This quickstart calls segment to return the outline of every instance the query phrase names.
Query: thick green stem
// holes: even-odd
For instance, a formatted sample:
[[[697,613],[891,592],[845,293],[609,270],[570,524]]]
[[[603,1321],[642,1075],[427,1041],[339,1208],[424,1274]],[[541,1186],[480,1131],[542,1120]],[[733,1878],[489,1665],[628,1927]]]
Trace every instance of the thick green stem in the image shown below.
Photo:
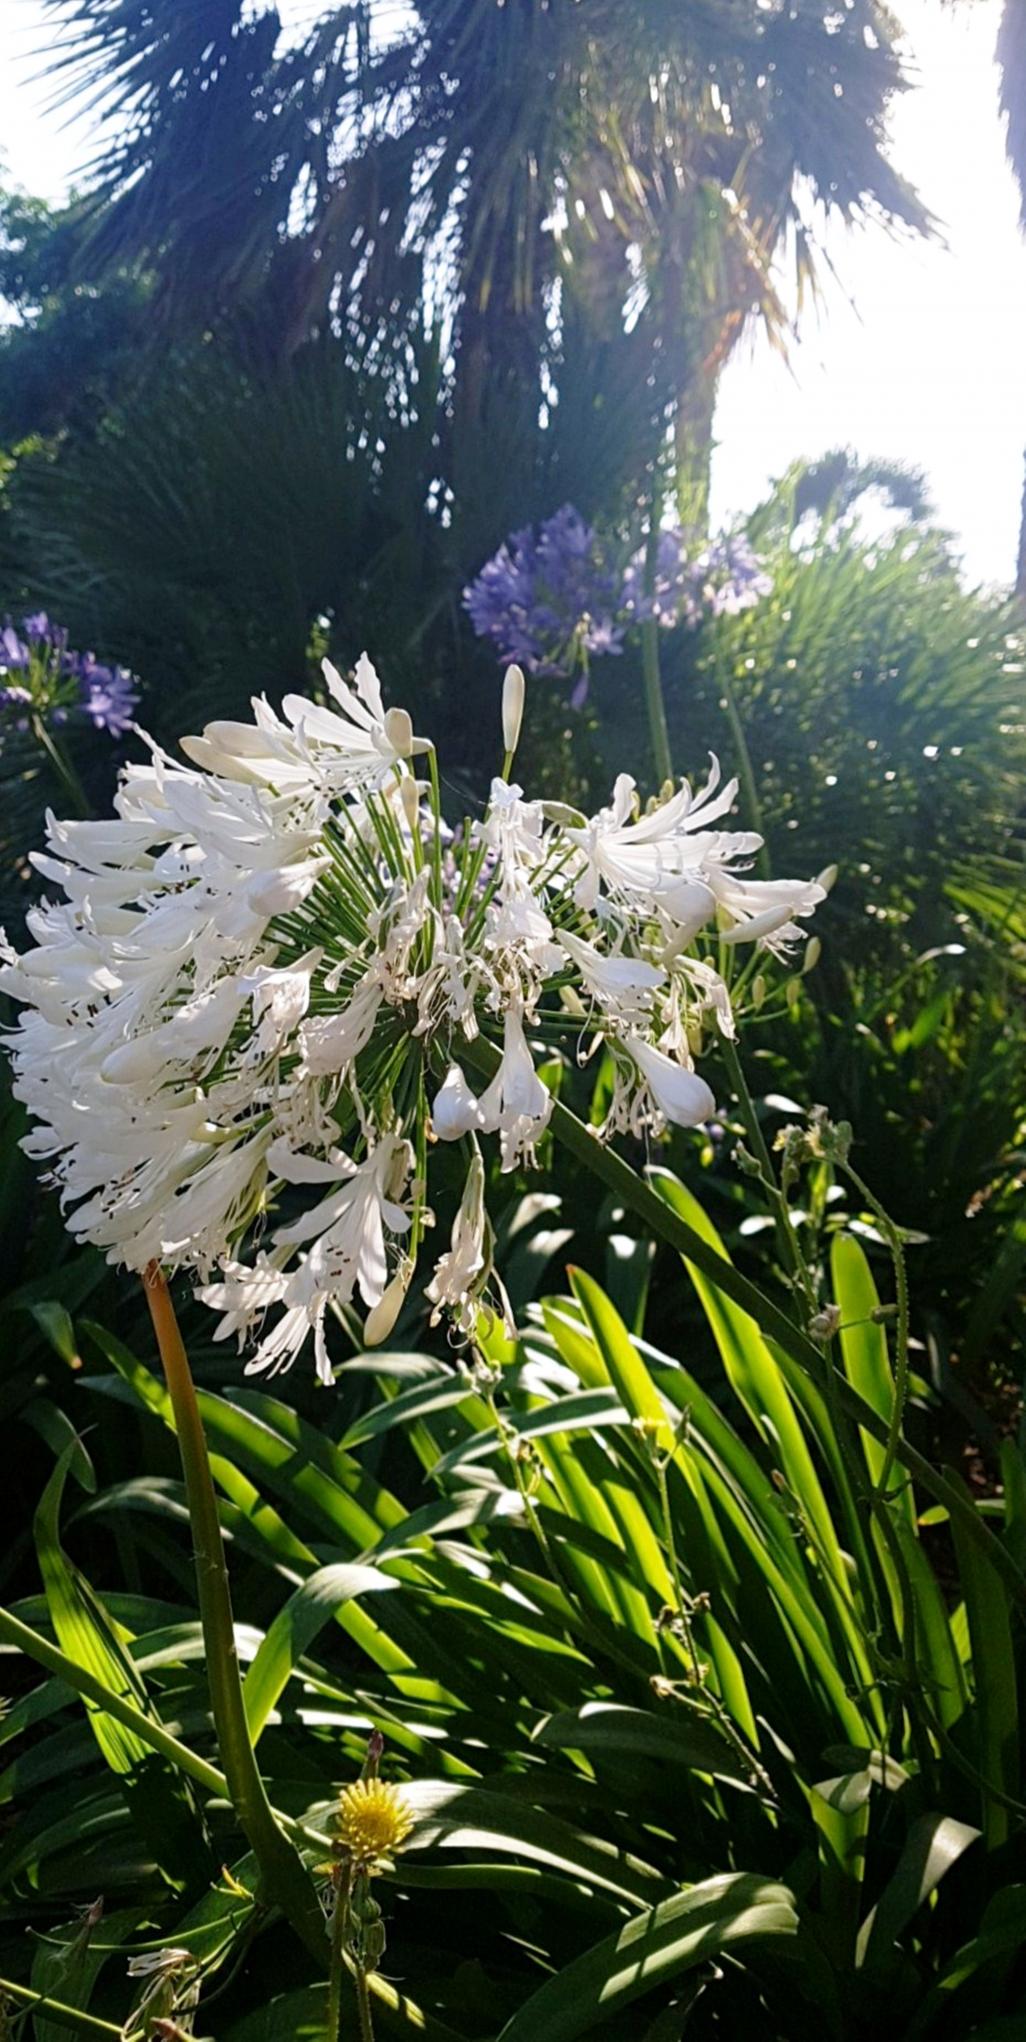
[[[144,1286],[174,1414],[192,1532],[200,1613],[214,1722],[231,1802],[259,1866],[264,1896],[286,1915],[321,1969],[326,1968],[328,1955],[323,1915],[314,1888],[296,1848],[283,1831],[268,1800],[250,1739],[235,1641],[229,1583],[216,1498],[196,1392],[167,1285],[155,1262],[145,1271]]]
[[[662,1240],[697,1268],[722,1292],[746,1312],[769,1339],[776,1342],[824,1392],[828,1362],[813,1342],[776,1303],[673,1211],[656,1190],[560,1101],[553,1104],[551,1127],[554,1137]],[[903,1437],[896,1453],[911,1476],[964,1527],[965,1532],[1003,1580],[1016,1602],[1026,1610],[1026,1576],[1002,1541],[993,1534],[973,1503]],[[871,1436],[886,1443],[890,1427],[844,1377],[836,1377],[837,1396],[848,1418]],[[498,1048],[483,1036],[461,1046],[461,1060],[490,1080],[502,1062]]]
[[[720,1046],[729,1077],[737,1096],[742,1117],[753,1153],[760,1167],[767,1194],[773,1200],[775,1237],[783,1265],[796,1280],[803,1291],[811,1316],[815,1310],[815,1299],[809,1293],[807,1271],[782,1194],[778,1189],[768,1148],[747,1083],[736,1044],[733,1040],[723,1037]]]
[[[92,810],[77,772],[61,746],[49,731],[41,714],[34,713],[31,719],[33,735],[40,747],[49,759],[80,817],[88,819],[92,816]]]
[[[343,1984],[346,1975],[345,1936],[348,1919],[351,1876],[348,1866],[338,1875],[331,1931],[328,2006],[326,2042],[339,2042],[342,2029]]]
[[[673,778],[673,767],[661,680],[658,640],[658,624],[653,618],[643,622],[641,634],[642,666],[646,708],[657,783],[660,785]]]
[[[360,2042],[374,2042],[374,2036],[370,1996],[367,1975],[362,1969],[358,1968],[356,1974],[356,1992],[360,2031]]]
[[[732,683],[728,675],[723,681],[723,700],[737,755],[738,774],[744,796],[746,819],[753,831],[765,839],[762,810],[750,754]],[[764,841],[756,859],[762,878],[769,878],[771,874],[769,855]]]
[[[112,2038],[112,2042],[134,2042],[141,2030],[115,2026],[106,2021],[0,1977],[0,2007],[5,1999],[14,2005],[45,2018],[47,2022],[83,2037]]]
[[[657,620],[651,616],[642,623],[641,632],[642,668],[646,708],[657,786],[673,778],[672,759],[661,678]],[[655,584],[660,533],[662,501],[661,489],[657,479],[654,485],[649,522],[644,573],[645,591],[650,596]]]

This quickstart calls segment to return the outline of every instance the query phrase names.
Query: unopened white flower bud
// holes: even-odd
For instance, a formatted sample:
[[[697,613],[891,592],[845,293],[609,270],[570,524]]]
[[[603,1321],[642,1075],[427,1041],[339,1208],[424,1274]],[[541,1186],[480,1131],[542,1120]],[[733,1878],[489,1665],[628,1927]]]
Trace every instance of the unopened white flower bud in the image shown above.
[[[751,991],[753,1006],[757,1012],[762,1006],[765,1000],[768,988],[765,976],[760,973],[753,979]]]
[[[407,1265],[397,1271],[386,1287],[379,1302],[369,1311],[364,1328],[364,1342],[367,1347],[378,1347],[391,1335],[407,1295],[412,1274],[412,1265]]]
[[[828,894],[837,880],[839,868],[836,864],[830,864],[819,873],[816,883]]]
[[[416,834],[419,822],[420,802],[420,792],[416,780],[411,776],[404,776],[400,784],[400,797],[407,826],[412,836]]]
[[[468,1084],[464,1074],[458,1066],[452,1065],[435,1098],[431,1110],[432,1129],[439,1140],[456,1140],[482,1125],[482,1110],[479,1101]]]
[[[397,757],[405,758],[410,756],[414,748],[413,725],[409,712],[404,709],[396,707],[389,710],[385,716],[383,727],[387,741]]]
[[[808,1329],[811,1337],[819,1341],[826,1341],[834,1337],[841,1325],[841,1311],[835,1303],[828,1301],[810,1321]]]
[[[502,694],[502,724],[504,748],[507,756],[512,756],[517,748],[521,731],[526,689],[525,678],[522,668],[516,664],[512,664],[506,669]]]
[[[813,936],[807,944],[802,967],[804,975],[811,972],[817,964],[822,952],[822,944],[819,936]]]

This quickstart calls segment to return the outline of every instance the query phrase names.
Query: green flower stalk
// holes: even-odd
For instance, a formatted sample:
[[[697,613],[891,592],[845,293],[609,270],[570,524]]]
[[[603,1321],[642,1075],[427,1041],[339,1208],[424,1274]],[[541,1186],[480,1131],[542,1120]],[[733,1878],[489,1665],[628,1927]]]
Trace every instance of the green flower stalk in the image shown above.
[[[144,1286],[174,1414],[188,1505],[207,1671],[219,1749],[233,1806],[259,1865],[264,1899],[281,1907],[321,1966],[325,1961],[322,1917],[313,1885],[296,1848],[282,1830],[269,1803],[255,1757],[247,1723],[235,1639],[229,1582],[216,1498],[196,1392],[167,1285],[159,1266],[154,1263],[145,1272]]]
[[[329,2042],[340,2035],[346,1970],[353,1975],[361,2042],[374,2042],[369,1977],[379,1966],[387,1944],[382,1913],[371,1891],[371,1882],[384,1862],[401,1849],[413,1827],[414,1815],[400,1787],[379,1778],[378,1767],[383,1742],[377,1732],[371,1738],[361,1778],[341,1791],[335,1818],[335,1855],[330,1871],[331,1958],[327,2028]]]

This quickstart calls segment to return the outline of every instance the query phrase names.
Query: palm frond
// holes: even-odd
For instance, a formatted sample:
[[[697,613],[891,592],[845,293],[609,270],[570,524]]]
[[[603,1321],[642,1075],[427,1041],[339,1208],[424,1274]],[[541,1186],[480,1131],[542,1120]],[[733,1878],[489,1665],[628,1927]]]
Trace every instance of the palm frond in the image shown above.
[[[1006,146],[1019,185],[1021,218],[1026,228],[1026,15],[1019,0],[1005,0],[998,36],[997,57],[1001,72],[1000,101],[1006,117]]]
[[[788,322],[773,280],[773,259],[786,243],[806,284],[816,268],[807,206],[925,231],[929,216],[887,158],[885,123],[889,101],[904,83],[890,16],[878,0],[827,11],[820,0],[762,6],[755,0],[681,0],[626,7],[622,1],[422,0],[416,15],[385,23],[370,4],[331,8],[290,40],[273,9],[173,0],[45,0],[67,37],[54,69],[65,98],[94,97],[108,121],[80,213],[83,264],[144,263],[157,275],[156,318],[186,332],[258,300],[268,344],[288,351],[327,329],[370,337],[411,325],[428,290],[452,339],[457,427],[479,421],[494,382],[520,381],[539,403],[559,369],[559,292],[606,346],[629,327],[646,340],[652,395],[641,468],[669,405],[696,376],[714,377],[750,313],[782,335]]]

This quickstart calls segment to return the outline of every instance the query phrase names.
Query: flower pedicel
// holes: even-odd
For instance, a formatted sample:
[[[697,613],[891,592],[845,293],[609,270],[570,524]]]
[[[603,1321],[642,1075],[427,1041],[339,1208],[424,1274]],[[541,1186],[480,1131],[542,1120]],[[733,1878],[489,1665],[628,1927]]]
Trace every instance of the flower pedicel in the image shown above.
[[[685,783],[642,813],[632,778],[619,776],[609,806],[592,816],[530,799],[508,777],[494,780],[482,820],[454,840],[440,812],[435,756],[402,709],[385,709],[375,669],[364,655],[350,685],[325,663],[329,707],[289,694],[280,715],[259,699],[251,723],[216,722],[183,744],[184,766],[152,746],[149,764],[127,766],[108,821],[48,821],[48,850],[34,861],[55,892],[28,916],[33,943],[21,957],[6,945],[0,987],[23,1004],[9,1042],[17,1094],[36,1122],[23,1146],[49,1167],[74,1233],[139,1272],[155,1261],[193,1271],[203,1299],[221,1314],[217,1337],[237,1336],[253,1373],[286,1368],[312,1338],[319,1377],[332,1381],[325,1315],[360,1299],[371,1339],[387,1338],[411,1281],[426,1226],[430,1144],[463,1142],[467,1165],[465,1198],[426,1287],[429,1303],[468,1338],[481,1305],[506,1311],[485,1204],[481,1143],[497,1136],[504,1171],[532,1163],[553,1102],[536,1066],[536,1042],[584,1052],[604,1040],[616,1069],[606,1133],[698,1125],[714,1115],[714,1096],[695,1064],[710,1029],[734,1036],[731,998],[718,964],[740,942],[785,954],[824,892],[819,883],[746,877],[759,837],[724,826],[738,791],[713,768],[698,793]],[[494,1077],[480,1091],[466,1067],[479,1035],[502,1047]],[[509,750],[519,728],[523,674],[507,676],[504,724]]]

